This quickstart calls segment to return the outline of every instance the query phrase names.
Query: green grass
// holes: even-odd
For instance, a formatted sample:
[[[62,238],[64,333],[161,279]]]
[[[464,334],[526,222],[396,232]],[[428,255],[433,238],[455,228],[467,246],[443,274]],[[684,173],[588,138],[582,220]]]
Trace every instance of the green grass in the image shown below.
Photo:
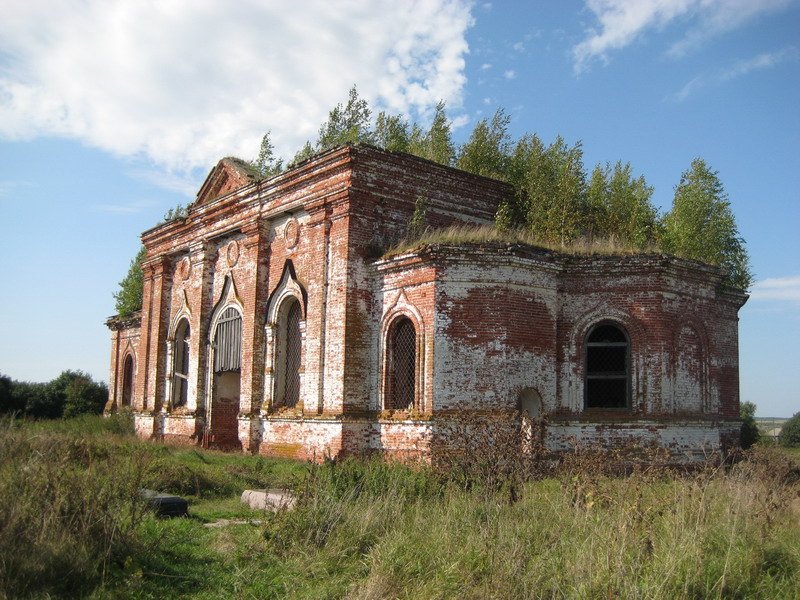
[[[553,242],[534,235],[530,230],[517,228],[502,229],[489,225],[478,226],[458,225],[444,228],[426,230],[419,235],[402,240],[385,252],[382,258],[389,258],[417,250],[426,246],[454,246],[492,244],[520,244],[554,251],[565,254],[584,255],[625,255],[655,253],[662,253],[661,249],[656,245],[643,249],[621,241],[607,238],[588,240],[583,238],[563,244]]]
[[[731,469],[710,468],[690,476],[643,470],[623,478],[602,474],[589,462],[523,484],[510,496],[508,486],[487,486],[479,478],[466,486],[461,472],[455,485],[445,473],[383,462],[349,460],[317,466],[287,461],[166,446],[140,441],[101,422],[3,425],[0,429],[0,535],[0,597],[182,598],[795,598],[800,585],[800,453],[762,447]],[[190,500],[190,518],[164,520],[145,512],[134,490],[141,485],[184,495]],[[300,496],[297,509],[274,514],[251,510],[238,502],[242,489],[255,487],[290,487]],[[222,518],[248,521],[215,528],[205,526]]]

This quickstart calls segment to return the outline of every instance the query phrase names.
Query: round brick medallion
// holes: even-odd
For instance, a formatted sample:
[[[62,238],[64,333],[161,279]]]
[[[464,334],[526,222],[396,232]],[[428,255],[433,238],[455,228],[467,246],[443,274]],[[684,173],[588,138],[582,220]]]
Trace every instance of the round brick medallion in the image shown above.
[[[181,259],[178,265],[178,273],[181,279],[185,281],[189,278],[191,270],[191,264],[188,256]]]
[[[238,242],[236,240],[232,240],[227,244],[226,249],[226,258],[228,266],[231,267],[235,266],[238,261],[240,251]]]
[[[300,233],[300,225],[296,219],[290,218],[287,222],[284,229],[284,238],[287,248],[292,249],[296,247],[299,241]]]

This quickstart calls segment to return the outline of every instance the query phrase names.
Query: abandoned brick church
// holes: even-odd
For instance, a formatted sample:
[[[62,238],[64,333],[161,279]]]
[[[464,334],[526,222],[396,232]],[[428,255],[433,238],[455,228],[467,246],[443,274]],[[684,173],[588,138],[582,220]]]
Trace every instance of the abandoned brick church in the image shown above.
[[[275,177],[260,181],[243,162],[224,158],[210,173],[185,217],[145,231],[143,310],[127,319],[112,317],[107,323],[112,332],[109,411],[130,406],[139,436],[311,459],[377,450],[396,455],[428,457],[437,426],[470,415],[489,419],[524,414],[548,416],[543,441],[553,450],[565,448],[576,440],[611,445],[633,439],[660,445],[677,455],[720,450],[739,443],[738,312],[747,296],[720,288],[721,274],[716,268],[663,255],[568,255],[518,243],[432,244],[389,255],[383,251],[406,234],[419,197],[425,199],[427,227],[491,223],[501,201],[513,192],[508,185],[411,156],[359,145],[328,150]]]

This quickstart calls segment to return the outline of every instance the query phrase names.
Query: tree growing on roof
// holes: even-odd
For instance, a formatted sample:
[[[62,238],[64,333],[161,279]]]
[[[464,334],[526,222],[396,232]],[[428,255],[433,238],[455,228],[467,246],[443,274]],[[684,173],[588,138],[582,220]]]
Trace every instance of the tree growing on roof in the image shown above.
[[[560,135],[553,143],[546,147],[537,135],[525,134],[517,143],[509,158],[507,170],[507,180],[514,186],[515,196],[510,202],[501,206],[498,212],[498,224],[502,227],[524,227],[544,241],[564,246],[584,234],[587,216],[586,185],[581,141],[569,147]]]
[[[415,123],[412,127],[409,145],[409,152],[415,155],[446,166],[451,166],[455,158],[455,147],[452,141],[452,136],[450,122],[446,114],[444,101],[439,101],[436,106],[430,128],[425,132]]]
[[[725,286],[747,291],[753,280],[744,240],[739,233],[728,197],[716,171],[712,170],[702,158],[695,158],[688,170],[683,173],[676,189],[671,210],[665,215],[663,244],[666,251],[675,255],[719,266],[723,272]]]
[[[374,135],[374,141],[376,145],[388,151],[409,152],[410,137],[408,127],[408,121],[399,115],[391,115],[383,111],[377,114]]]
[[[367,100],[360,98],[356,87],[354,84],[349,91],[348,99],[346,105],[338,104],[329,112],[328,118],[320,127],[316,146],[318,151],[327,149],[341,144],[363,142],[372,144],[373,138],[370,121],[371,113]]]
[[[130,263],[128,272],[124,278],[119,283],[119,289],[114,295],[115,303],[115,307],[119,316],[123,318],[128,317],[138,310],[141,310],[143,294],[143,280],[142,263],[146,255],[146,250],[143,245]]]
[[[460,147],[456,164],[456,168],[476,174],[505,181],[509,178],[507,172],[511,144],[511,140],[508,130],[510,118],[501,107],[495,113],[491,120],[483,119],[476,124],[467,142]]]
[[[257,159],[251,164],[256,170],[261,178],[267,178],[279,174],[283,169],[283,163],[282,159],[276,157],[274,153],[274,147],[271,141],[271,131],[267,131],[262,138],[259,153]]]
[[[589,238],[611,239],[628,244],[638,249],[645,249],[657,241],[659,230],[658,212],[651,202],[653,187],[649,186],[643,176],[633,177],[631,164],[618,161],[612,166],[608,163],[604,166],[597,165],[593,171],[587,187],[587,234]]]

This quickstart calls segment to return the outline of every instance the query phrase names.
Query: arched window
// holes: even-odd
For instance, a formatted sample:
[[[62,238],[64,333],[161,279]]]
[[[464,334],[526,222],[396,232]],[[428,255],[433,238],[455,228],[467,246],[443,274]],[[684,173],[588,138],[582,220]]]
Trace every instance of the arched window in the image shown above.
[[[242,320],[241,315],[235,307],[231,306],[225,309],[217,323],[215,335],[214,373],[231,372],[238,372],[241,368],[241,344]]]
[[[416,364],[417,360],[416,347],[416,332],[412,321],[406,317],[401,317],[394,324],[389,333],[387,346],[389,353],[387,367],[388,380],[387,385],[388,396],[386,404],[386,408],[398,410],[408,410],[414,407],[416,384]]]
[[[132,356],[128,355],[125,359],[124,363],[123,372],[122,399],[122,406],[131,406],[133,379],[133,369],[134,365]]]
[[[628,337],[624,330],[613,324],[604,323],[596,326],[591,330],[586,340],[585,383],[585,408],[624,408],[629,406],[630,388],[630,362]]]
[[[182,319],[176,330],[174,350],[173,386],[172,403],[173,407],[186,406],[188,395],[188,382],[190,358],[189,339],[190,341],[190,328],[187,319]]]
[[[300,302],[295,298],[289,298],[281,308],[278,326],[278,355],[276,363],[278,367],[278,376],[276,382],[276,404],[292,408],[296,406],[300,397],[300,375],[302,348],[301,328],[302,312]]]

